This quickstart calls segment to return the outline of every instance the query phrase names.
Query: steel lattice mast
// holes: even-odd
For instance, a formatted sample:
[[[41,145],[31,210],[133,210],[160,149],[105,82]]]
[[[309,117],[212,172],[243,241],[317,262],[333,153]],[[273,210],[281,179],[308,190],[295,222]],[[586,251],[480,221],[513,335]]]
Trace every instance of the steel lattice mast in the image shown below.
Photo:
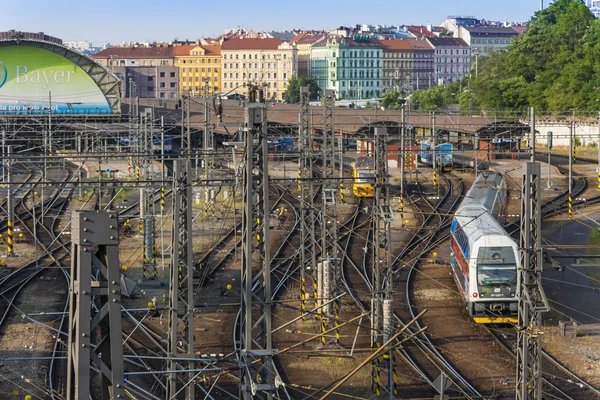
[[[313,276],[313,287],[315,286],[316,278],[316,246],[314,201],[313,170],[313,142],[310,121],[309,98],[309,91],[308,87],[300,87],[300,94],[299,137],[300,152],[299,169],[299,188],[301,192],[301,230],[302,240],[300,277],[301,295],[301,313],[305,314],[306,308],[306,302],[308,298],[306,291],[306,271],[309,271]]]
[[[374,237],[373,269],[375,277],[373,288],[374,311],[373,316],[373,338],[378,347],[392,336],[394,328],[393,319],[393,307],[392,274],[390,258],[391,223],[394,219],[390,199],[387,141],[388,137],[386,128],[374,128],[375,142],[374,150],[375,166],[374,205],[373,209],[374,223]],[[393,352],[391,348],[384,356],[387,364],[387,389],[392,397],[396,393],[395,383],[396,379],[394,369]]]
[[[242,197],[243,201],[242,224],[241,306],[240,347],[239,353],[240,365],[240,397],[244,399],[263,398],[272,399],[275,388],[275,379],[273,357],[278,352],[272,348],[271,277],[269,238],[269,196],[266,107],[263,101],[262,89],[250,85],[245,123],[244,166],[242,174]]]
[[[543,290],[541,280],[543,264],[543,258],[541,242],[541,214],[540,187],[541,181],[540,164],[535,162],[527,162],[523,167],[521,216],[520,227],[520,243],[521,255],[518,273],[518,301],[519,309],[517,335],[517,363],[516,400],[542,400],[542,376],[541,327],[541,313],[549,311],[549,305]]]
[[[325,90],[323,100],[322,160],[323,172],[323,206],[321,214],[321,257],[320,270],[318,274],[319,296],[321,304],[325,303],[335,296],[334,290],[340,278],[339,274],[337,236],[337,219],[336,202],[338,186],[336,171],[336,157],[335,152],[336,146],[334,124],[334,112],[335,94],[333,90]],[[335,302],[333,311],[331,303],[321,307],[322,321],[321,331],[326,331],[327,316],[334,315],[337,321],[339,314],[339,304]],[[321,342],[325,345],[325,337],[322,335]],[[340,334],[336,333],[336,342]]]
[[[120,273],[118,247],[119,240],[117,214],[113,212],[93,211],[78,211],[73,211],[73,217],[69,309],[67,389],[67,400],[89,400],[91,393],[91,368],[93,364],[102,377],[101,383],[103,400],[125,398],[125,389],[122,338]]]
[[[185,372],[186,363],[191,371],[194,366],[194,362],[189,360],[194,358],[194,309],[192,234],[192,169],[190,160],[177,160],[174,164],[172,247],[170,277],[169,332],[169,371],[183,370],[181,373],[170,372],[167,384],[168,399],[180,399],[193,400],[195,392],[193,381],[194,372]],[[178,391],[178,383],[180,377],[185,384],[185,398]],[[189,361],[178,361],[178,358],[184,358]]]

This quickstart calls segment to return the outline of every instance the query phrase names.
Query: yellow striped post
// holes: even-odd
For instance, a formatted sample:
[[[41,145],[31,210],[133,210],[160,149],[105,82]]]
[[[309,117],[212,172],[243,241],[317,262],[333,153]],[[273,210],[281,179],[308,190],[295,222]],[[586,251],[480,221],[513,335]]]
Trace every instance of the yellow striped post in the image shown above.
[[[572,153],[573,163],[576,163],[576,144],[573,145]]]
[[[598,172],[598,177],[597,184],[599,191],[600,189],[600,172]]]
[[[301,190],[301,169],[298,169],[298,190]]]
[[[147,274],[147,268],[148,260],[146,256],[147,245],[144,241],[143,248],[143,278],[145,281]]]
[[[13,221],[9,220],[7,223],[8,228],[7,237],[7,245],[8,243],[7,256],[11,257],[15,255],[14,250],[14,232]]]
[[[433,188],[436,189],[437,189],[437,174],[435,168],[433,171]]]
[[[396,396],[398,393],[397,389],[398,379],[397,381],[396,367],[394,359],[394,353],[390,351],[391,356],[391,360],[390,360],[392,371],[392,377],[393,381],[392,382],[392,386],[393,394]]]
[[[400,196],[400,216],[402,220],[404,217],[404,198],[402,193]]]
[[[334,303],[335,307],[335,324],[336,328],[335,333],[335,337],[336,343],[339,343],[340,339],[340,311],[340,300],[336,300]]]
[[[318,311],[314,314],[317,319],[320,317],[318,309],[318,286],[316,278],[313,278],[313,292],[314,304],[314,308]]]
[[[321,320],[321,333],[322,333],[321,338],[321,342],[324,346],[326,343],[326,338],[324,333],[327,329],[326,328],[326,318],[323,317]]]
[[[306,321],[306,314],[305,316],[306,306],[306,299],[305,282],[305,278],[303,275],[300,280],[301,300],[301,311],[302,319]]]
[[[161,210],[164,214],[165,211],[165,186],[161,187]]]
[[[568,219],[572,219],[573,209],[573,203],[572,196],[569,196],[568,199]]]

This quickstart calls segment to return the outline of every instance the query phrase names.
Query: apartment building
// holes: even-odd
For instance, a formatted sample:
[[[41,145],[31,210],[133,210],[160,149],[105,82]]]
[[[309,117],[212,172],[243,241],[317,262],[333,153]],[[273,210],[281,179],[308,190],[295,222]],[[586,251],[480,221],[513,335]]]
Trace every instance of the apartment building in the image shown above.
[[[326,36],[322,33],[314,33],[302,32],[292,39],[289,43],[296,45],[298,57],[298,77],[311,77],[311,52],[312,46],[320,41],[325,39]]]
[[[295,45],[273,38],[233,38],[223,42],[221,47],[222,65],[221,72],[222,92],[244,94],[246,93],[245,84],[249,82],[259,84],[267,84],[266,95],[268,100],[282,100],[287,87],[288,80],[293,76],[297,76],[298,70],[298,64],[297,49]]]
[[[379,41],[373,40],[367,36],[355,36],[351,38],[341,37],[330,37],[313,45],[311,51],[311,70],[312,78],[316,79],[321,90],[328,89],[334,89],[337,98],[346,99],[361,99],[378,98],[382,96],[382,48]]]
[[[413,90],[426,90],[435,83],[434,60],[434,49],[425,39],[406,39],[406,42],[413,48],[413,55],[412,70],[410,86]]]
[[[221,92],[221,46],[217,45],[183,45],[174,47],[174,66],[179,69],[179,84],[180,94],[186,93],[192,97],[201,96],[209,96]]]
[[[174,47],[166,44],[160,44],[147,47],[110,47],[96,54],[91,57],[112,71],[121,80],[121,93],[126,97],[155,98],[172,99],[178,97],[179,93],[178,83],[179,79],[178,68],[174,66]]]
[[[405,39],[396,39],[392,40],[379,40],[382,50],[382,69],[383,73],[382,84],[383,92],[395,90],[399,91],[404,90],[409,87],[412,81],[413,67],[413,48]]]
[[[466,75],[470,73],[471,65],[471,51],[469,46],[463,39],[448,37],[433,37],[426,40],[434,49],[434,60],[435,80],[438,85],[442,85],[447,83],[451,83],[461,79]]]

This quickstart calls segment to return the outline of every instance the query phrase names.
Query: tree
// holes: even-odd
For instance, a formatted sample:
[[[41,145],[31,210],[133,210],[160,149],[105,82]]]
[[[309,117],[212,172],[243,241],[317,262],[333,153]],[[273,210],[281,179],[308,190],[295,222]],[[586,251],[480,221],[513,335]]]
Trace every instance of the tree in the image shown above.
[[[545,110],[549,109],[562,110],[584,106],[595,109],[600,106],[597,101],[598,75],[598,42],[600,38],[599,21],[595,19],[586,6],[580,0],[556,0],[547,8],[535,13],[525,34],[515,40],[507,49],[479,59],[479,75],[472,85],[473,102],[485,108],[500,109],[523,109],[529,106]]]
[[[382,100],[382,106],[386,109],[394,110],[395,109],[400,109],[405,100],[401,98],[400,92],[393,90],[384,94]]]
[[[284,98],[285,102],[294,104],[300,102],[300,87],[304,86],[308,86],[309,90],[309,99],[317,99],[320,89],[317,84],[316,80],[309,77],[297,77],[293,76],[288,80],[287,84],[287,88],[284,94]]]

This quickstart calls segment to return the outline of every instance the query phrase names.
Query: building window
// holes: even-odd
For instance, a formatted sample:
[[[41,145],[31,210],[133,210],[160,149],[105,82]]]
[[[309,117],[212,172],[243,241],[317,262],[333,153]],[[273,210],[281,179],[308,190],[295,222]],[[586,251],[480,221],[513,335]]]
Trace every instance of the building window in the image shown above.
[[[147,87],[147,91],[153,91],[153,87],[149,86]]]
[[[160,72],[159,75],[162,79],[163,78],[165,77],[165,72]]]
[[[170,85],[171,88],[175,88],[176,87],[176,83],[175,82],[171,82]]]
[[[158,87],[162,88],[165,88],[165,82],[160,82],[160,86]]]
[[[170,76],[171,78],[175,78],[175,72],[170,72]]]

